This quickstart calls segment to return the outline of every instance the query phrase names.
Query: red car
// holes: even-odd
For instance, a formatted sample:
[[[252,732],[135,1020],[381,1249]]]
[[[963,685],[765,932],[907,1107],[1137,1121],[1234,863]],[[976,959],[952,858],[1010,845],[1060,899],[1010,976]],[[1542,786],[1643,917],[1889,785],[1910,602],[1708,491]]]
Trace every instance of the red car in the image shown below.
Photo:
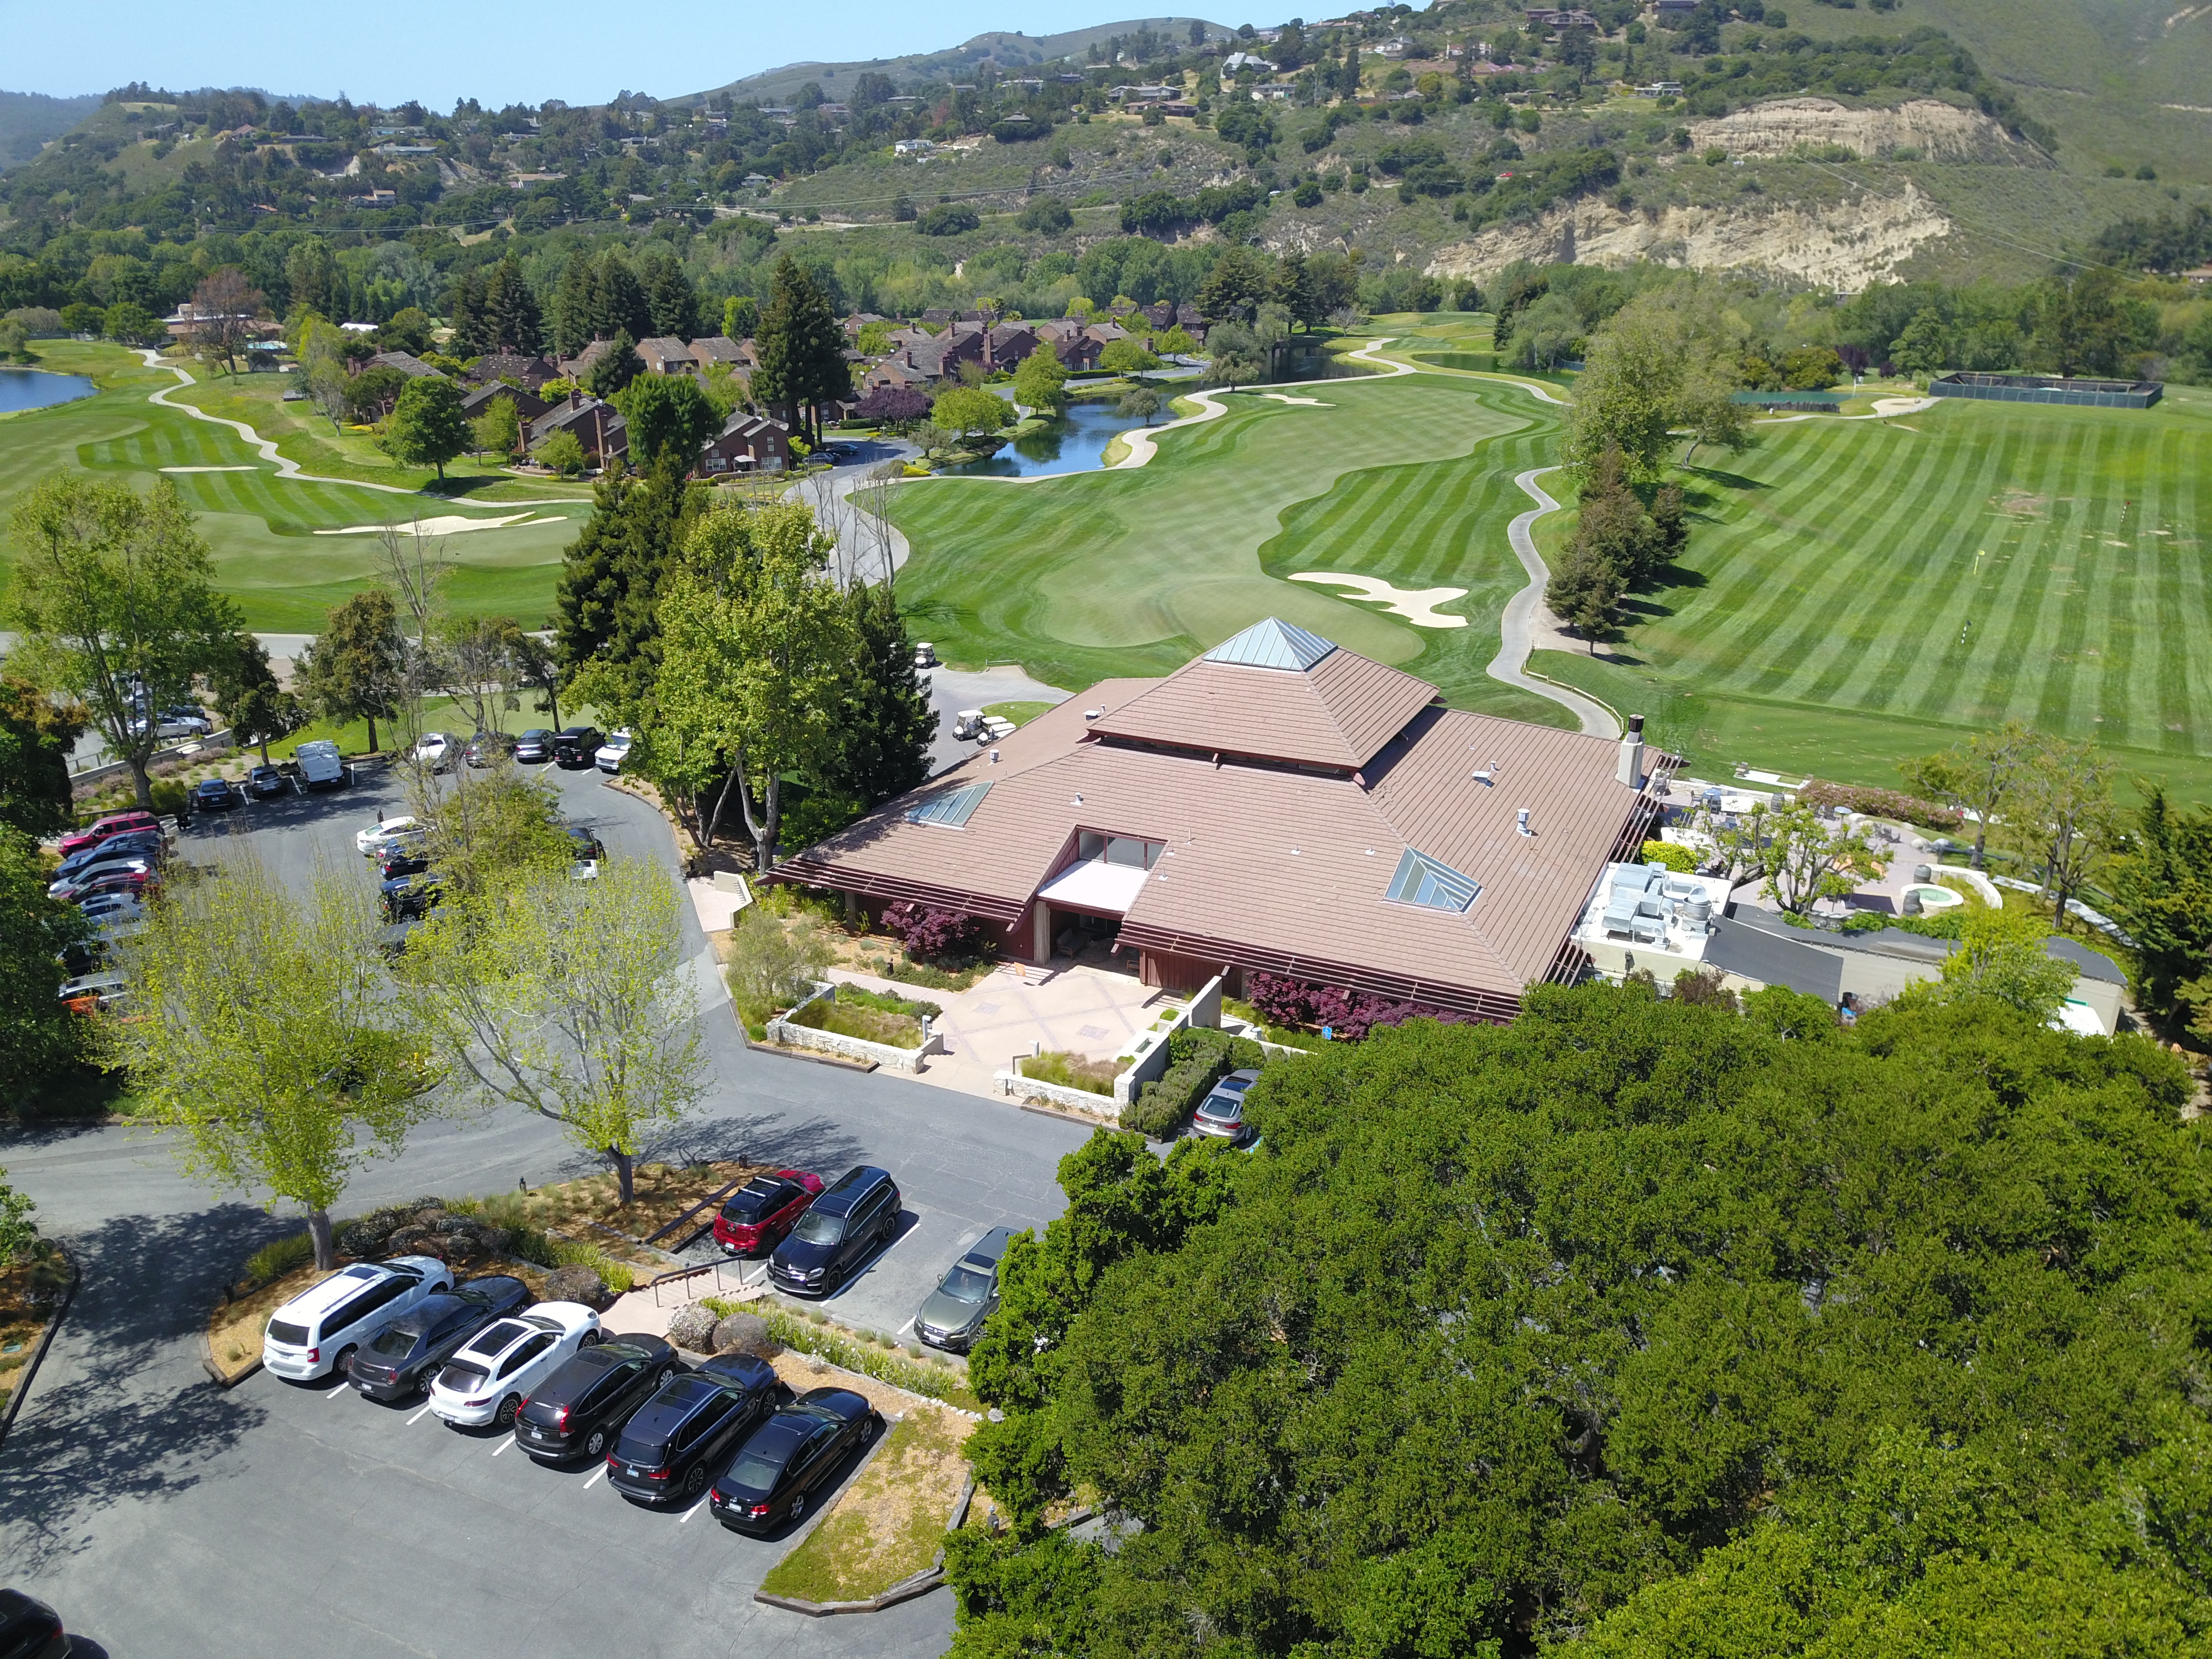
[[[714,1225],[715,1241],[727,1255],[762,1255],[773,1249],[786,1237],[824,1186],[820,1176],[793,1169],[755,1177],[726,1202]]]
[[[64,858],[116,835],[132,830],[159,830],[161,826],[156,816],[148,811],[135,810],[106,816],[90,825],[64,836],[59,843],[59,852]]]
[[[102,894],[118,893],[142,898],[149,887],[160,884],[159,872],[141,861],[92,872],[60,896],[73,903]]]

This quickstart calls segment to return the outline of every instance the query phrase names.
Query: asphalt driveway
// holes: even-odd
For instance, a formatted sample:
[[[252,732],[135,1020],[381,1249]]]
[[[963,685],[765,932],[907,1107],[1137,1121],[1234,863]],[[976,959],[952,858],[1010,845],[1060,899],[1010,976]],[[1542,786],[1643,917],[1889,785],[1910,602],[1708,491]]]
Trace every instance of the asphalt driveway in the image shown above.
[[[726,1533],[710,1520],[639,1510],[581,1473],[546,1471],[487,1442],[336,1392],[296,1388],[261,1374],[227,1394],[204,1380],[197,1339],[221,1285],[256,1244],[300,1225],[185,1181],[161,1134],[126,1127],[15,1132],[0,1139],[0,1164],[81,1261],[82,1288],[0,1457],[0,1579],[46,1599],[115,1659],[231,1658],[336,1648],[364,1659],[652,1652],[672,1659],[727,1653],[938,1655],[950,1644],[951,1599],[941,1592],[879,1615],[816,1621],[754,1603],[750,1595],[783,1547]],[[831,1303],[842,1319],[897,1329],[961,1245],[993,1224],[1040,1225],[1063,1206],[1054,1172],[1082,1133],[1059,1121],[881,1073],[864,1075],[747,1049],[724,1001],[703,1014],[713,1082],[702,1111],[652,1155],[757,1158],[835,1174],[863,1160],[891,1170],[907,1197],[901,1237]],[[429,1125],[399,1160],[364,1170],[342,1212],[420,1195],[482,1193],[563,1178],[596,1168],[548,1122],[516,1111]],[[351,838],[376,812],[407,810],[397,782],[366,778],[354,788],[196,821],[182,850],[197,861],[252,852],[291,879],[308,879],[319,861],[363,882],[374,878]],[[574,821],[593,828],[612,852],[673,860],[667,829],[648,808],[587,773],[550,771]]]

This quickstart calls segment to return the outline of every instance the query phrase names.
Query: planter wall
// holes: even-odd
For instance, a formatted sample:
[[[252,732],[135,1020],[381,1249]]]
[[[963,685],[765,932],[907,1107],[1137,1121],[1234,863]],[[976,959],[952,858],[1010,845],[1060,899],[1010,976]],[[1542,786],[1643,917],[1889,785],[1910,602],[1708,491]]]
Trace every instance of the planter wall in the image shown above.
[[[944,1039],[924,1022],[925,1038],[918,1047],[903,1049],[796,1023],[789,1017],[817,1003],[835,1001],[835,985],[819,981],[815,994],[787,1014],[769,1021],[765,1028],[768,1042],[872,1061],[887,1068],[909,1073],[920,1073],[924,1056],[944,1051]]]

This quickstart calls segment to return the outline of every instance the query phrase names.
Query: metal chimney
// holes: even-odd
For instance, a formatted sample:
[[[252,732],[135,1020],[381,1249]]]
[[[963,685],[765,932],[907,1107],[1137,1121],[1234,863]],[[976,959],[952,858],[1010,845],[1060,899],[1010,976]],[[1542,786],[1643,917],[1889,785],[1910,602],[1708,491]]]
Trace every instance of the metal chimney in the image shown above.
[[[1522,836],[1533,836],[1534,832],[1529,828],[1530,808],[1516,809],[1516,833]]]
[[[1643,730],[1644,717],[1639,714],[1630,716],[1628,727],[1620,742],[1616,775],[1618,782],[1640,791],[1644,785]]]

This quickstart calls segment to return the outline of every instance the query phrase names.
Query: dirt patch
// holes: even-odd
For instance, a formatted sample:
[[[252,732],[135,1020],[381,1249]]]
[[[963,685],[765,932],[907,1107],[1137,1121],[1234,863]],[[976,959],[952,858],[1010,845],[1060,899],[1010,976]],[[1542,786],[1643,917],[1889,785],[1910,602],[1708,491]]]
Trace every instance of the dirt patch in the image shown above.
[[[27,1259],[0,1273],[0,1408],[4,1408],[33,1352],[67,1279],[65,1268],[58,1258],[51,1263]]]
[[[937,1401],[796,1350],[787,1349],[776,1354],[771,1362],[781,1378],[798,1394],[819,1387],[842,1387],[862,1395],[885,1419],[921,1412],[941,1412],[961,1425],[959,1432],[963,1439],[974,1425],[969,1418]]]
[[[941,1410],[918,1410],[894,1425],[885,1443],[812,1533],[769,1573],[761,1588],[766,1592],[820,1602],[863,1600],[880,1594],[893,1584],[931,1567],[944,1540],[945,1525],[969,1472],[961,1447],[971,1425],[966,1419]]]
[[[2038,519],[2047,518],[2050,503],[2047,496],[2013,489],[1996,498],[1993,502],[1995,511],[2008,516]]]
[[[2037,147],[2009,136],[2001,125],[1983,113],[1930,99],[1912,100],[1894,106],[1852,108],[1826,98],[1802,97],[1771,100],[1721,118],[1692,122],[1690,127],[1693,153],[1717,147],[1746,159],[1784,159],[1832,146],[1850,149],[1862,158],[1873,159],[1910,150],[1931,161],[2051,167],[2051,158]]]
[[[642,1240],[694,1206],[723,1188],[763,1171],[768,1166],[747,1163],[716,1162],[680,1166],[658,1164],[640,1164],[634,1170],[634,1199],[629,1206],[621,1206],[617,1178],[611,1172],[539,1188],[515,1199],[523,1219],[537,1228],[556,1228],[579,1238],[592,1238],[594,1223]]]

